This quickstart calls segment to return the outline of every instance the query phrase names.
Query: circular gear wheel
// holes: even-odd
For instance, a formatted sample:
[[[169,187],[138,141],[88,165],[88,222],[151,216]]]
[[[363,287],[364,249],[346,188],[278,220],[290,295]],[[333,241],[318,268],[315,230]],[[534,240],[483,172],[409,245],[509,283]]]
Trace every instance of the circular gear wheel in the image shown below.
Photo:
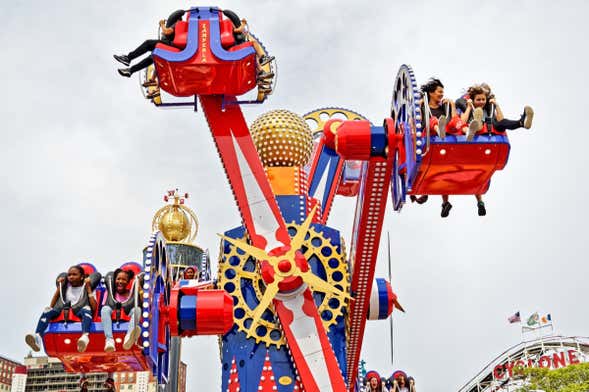
[[[234,299],[234,320],[238,330],[247,333],[251,325],[253,314],[265,291],[265,284],[260,274],[257,261],[232,245],[227,244],[228,253],[221,249],[218,278],[219,286],[229,293]],[[311,227],[301,250],[310,264],[312,271],[322,277],[331,285],[349,294],[349,281],[348,270],[343,246],[338,250],[324,234],[321,230]],[[282,329],[272,305],[263,314],[253,336],[257,343],[264,342],[267,347],[272,346],[279,348],[286,344]],[[317,290],[313,293],[320,317],[326,330],[337,323],[337,317],[342,316],[346,303],[334,295]],[[299,225],[292,223],[287,225],[290,235],[295,235]],[[240,239],[246,240],[245,236]]]
[[[150,238],[146,251],[143,275],[143,294],[140,302],[142,310],[141,334],[138,342],[143,348],[144,355],[148,356],[156,366],[153,371],[159,383],[164,383],[168,380],[169,358],[168,350],[171,338],[169,325],[166,324],[163,314],[170,305],[170,292],[173,285],[171,270],[166,250],[166,242],[162,232],[154,232]],[[166,347],[165,351],[160,349]],[[164,332],[159,331],[163,328]]]
[[[336,118],[343,120],[368,120],[364,116],[354,111],[342,108],[332,107],[327,108],[323,108],[312,111],[303,115],[304,118],[311,129],[314,138],[318,135],[320,135],[323,130],[325,123],[330,120]]]
[[[395,157],[395,162],[392,181],[393,208],[398,211],[402,208],[406,193],[411,187],[423,155],[427,153],[426,139],[422,127],[423,123],[420,102],[421,97],[413,71],[409,65],[402,65],[397,74],[392,95],[391,110],[391,117],[395,123],[395,133],[403,133],[403,150],[400,155]],[[404,156],[404,161],[400,162],[400,156]],[[401,166],[404,166],[403,171],[401,174]]]

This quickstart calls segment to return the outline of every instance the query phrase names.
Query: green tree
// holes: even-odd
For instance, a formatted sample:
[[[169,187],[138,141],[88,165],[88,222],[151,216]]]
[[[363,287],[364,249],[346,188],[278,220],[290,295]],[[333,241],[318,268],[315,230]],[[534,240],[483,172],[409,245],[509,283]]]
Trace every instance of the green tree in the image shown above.
[[[553,370],[544,368],[520,368],[515,370],[514,375],[525,378],[528,384],[517,391],[520,392],[542,391],[547,392],[589,392],[589,363],[583,363],[581,364],[572,365],[562,368]]]

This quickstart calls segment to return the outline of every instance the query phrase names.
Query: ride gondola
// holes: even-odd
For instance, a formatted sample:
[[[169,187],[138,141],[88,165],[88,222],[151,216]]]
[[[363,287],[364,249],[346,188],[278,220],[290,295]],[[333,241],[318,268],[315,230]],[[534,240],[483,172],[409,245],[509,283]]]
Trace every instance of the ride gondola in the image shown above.
[[[395,124],[395,132],[403,136],[403,142],[395,159],[391,189],[394,210],[400,211],[407,195],[466,195],[485,194],[489,188],[491,178],[495,172],[504,168],[508,161],[510,146],[508,137],[504,134],[489,133],[479,134],[470,142],[464,135],[447,135],[443,138],[430,131],[428,113],[422,113],[420,105],[421,97],[412,68],[403,64],[397,75],[391,105],[391,116]]]

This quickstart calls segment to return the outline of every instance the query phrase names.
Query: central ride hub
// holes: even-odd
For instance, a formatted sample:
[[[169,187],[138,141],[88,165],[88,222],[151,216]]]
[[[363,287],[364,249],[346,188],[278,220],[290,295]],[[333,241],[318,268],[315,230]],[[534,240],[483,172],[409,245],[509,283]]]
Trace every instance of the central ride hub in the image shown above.
[[[283,273],[287,273],[292,269],[292,265],[290,261],[288,260],[281,260],[278,264],[278,269]]]

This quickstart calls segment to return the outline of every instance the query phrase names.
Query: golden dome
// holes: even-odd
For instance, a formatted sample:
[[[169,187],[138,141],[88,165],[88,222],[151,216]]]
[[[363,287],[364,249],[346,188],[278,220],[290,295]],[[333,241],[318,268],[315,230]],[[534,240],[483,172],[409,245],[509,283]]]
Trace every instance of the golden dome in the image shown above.
[[[261,115],[254,121],[250,127],[250,133],[262,162],[265,167],[280,166],[284,167],[299,166],[304,166],[309,161],[312,151],[313,146],[311,130],[303,118],[296,114],[287,110],[274,110]]]
[[[198,229],[198,221],[194,212],[189,208],[184,205],[185,199],[188,198],[188,194],[184,194],[184,196],[180,196],[177,189],[168,192],[163,201],[172,201],[172,204],[166,205],[158,210],[155,214],[152,223],[152,230],[160,230],[167,241],[176,242],[182,242],[189,243],[195,240]]]
[[[183,241],[190,235],[191,229],[190,220],[186,213],[177,206],[172,206],[168,210],[163,213],[159,221],[158,228],[168,241]]]

